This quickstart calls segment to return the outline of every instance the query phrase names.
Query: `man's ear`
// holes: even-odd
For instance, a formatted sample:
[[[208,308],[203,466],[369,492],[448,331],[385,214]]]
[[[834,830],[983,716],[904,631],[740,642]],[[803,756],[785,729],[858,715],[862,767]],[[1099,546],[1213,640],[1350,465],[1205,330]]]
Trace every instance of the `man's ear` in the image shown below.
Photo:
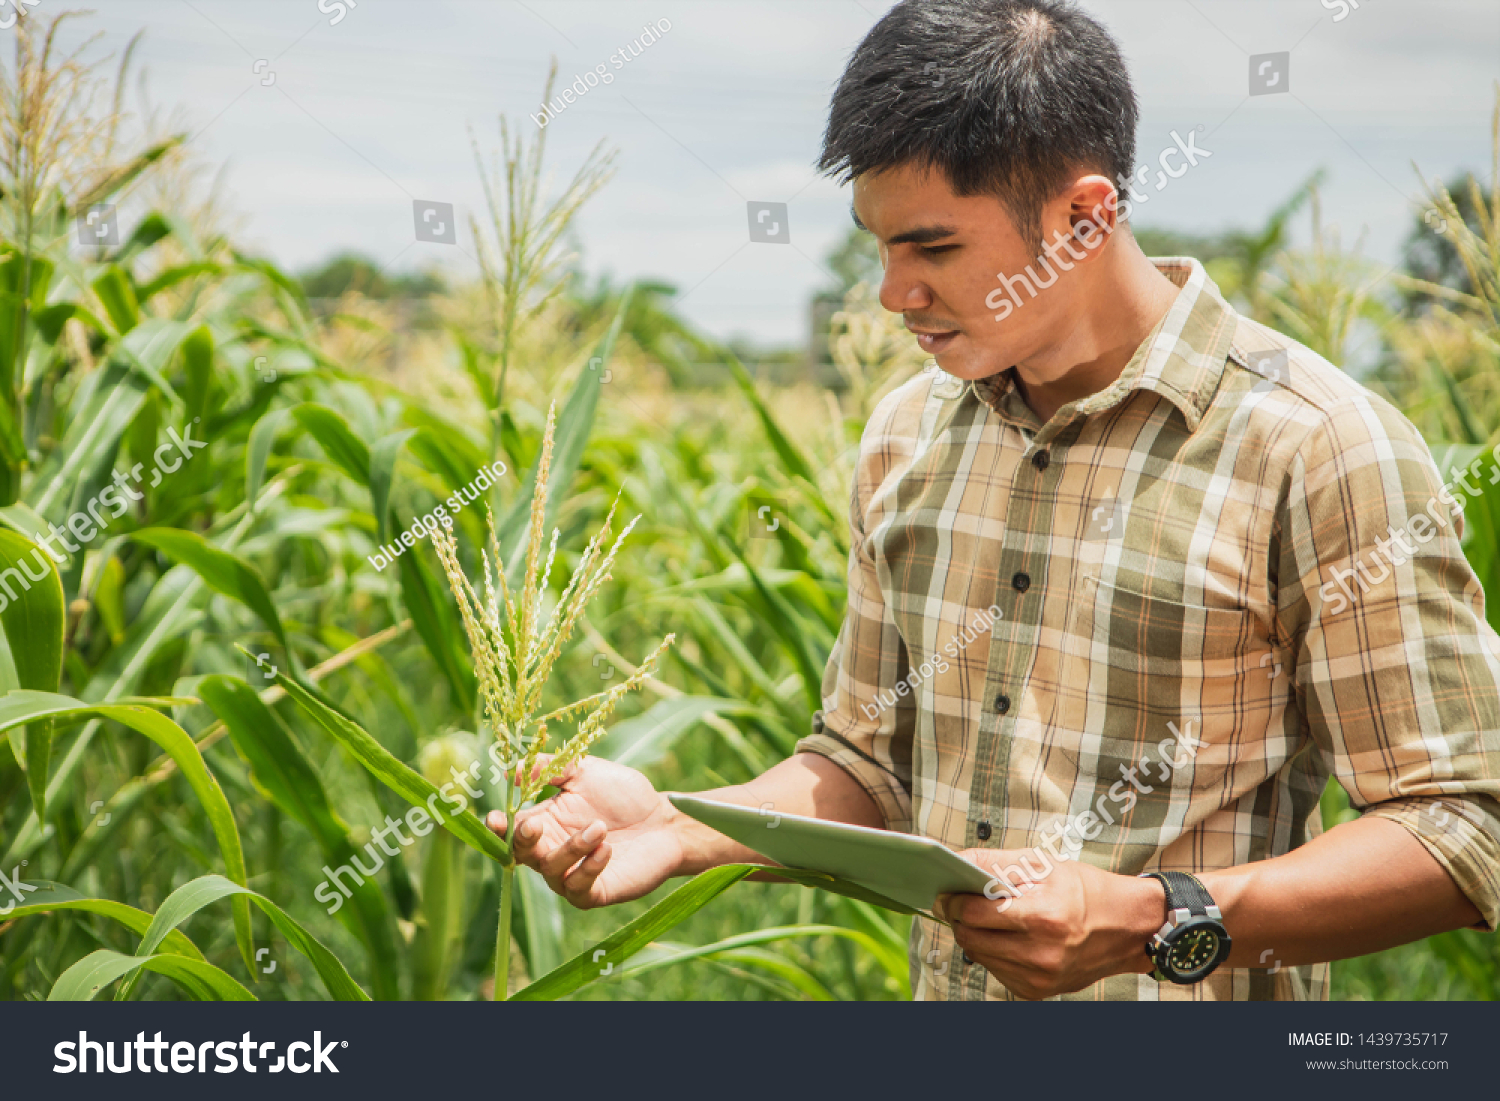
[[[1121,223],[1120,207],[1122,200],[1115,186],[1107,177],[1098,174],[1080,177],[1068,191],[1068,216],[1072,233],[1069,243],[1079,245],[1085,253],[1084,263],[1098,255]]]

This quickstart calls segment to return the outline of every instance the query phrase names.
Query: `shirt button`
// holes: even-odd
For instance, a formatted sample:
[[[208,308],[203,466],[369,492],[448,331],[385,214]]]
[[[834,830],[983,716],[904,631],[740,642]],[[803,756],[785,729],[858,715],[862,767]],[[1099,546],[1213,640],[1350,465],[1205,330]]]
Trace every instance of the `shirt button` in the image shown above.
[[[1003,715],[1007,713],[1012,702],[1007,694],[998,694],[995,699],[994,704],[996,712]]]
[[[1043,472],[1048,468],[1050,461],[1050,456],[1046,450],[1035,453],[1032,459],[1032,463],[1038,472]]]
[[[1012,582],[1013,586],[1016,591],[1024,593],[1029,589],[1031,580],[1026,572],[1017,572],[1013,575]]]
[[[976,833],[978,840],[983,841],[989,840],[992,834],[992,829],[991,824],[987,821],[982,821],[977,824]]]

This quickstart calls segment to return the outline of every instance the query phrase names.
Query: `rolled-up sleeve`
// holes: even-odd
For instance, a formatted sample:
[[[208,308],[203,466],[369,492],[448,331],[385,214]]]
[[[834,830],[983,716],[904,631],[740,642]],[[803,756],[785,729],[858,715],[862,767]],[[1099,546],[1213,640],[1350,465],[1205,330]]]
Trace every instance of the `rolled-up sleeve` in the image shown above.
[[[814,733],[798,742],[795,751],[821,754],[838,764],[864,788],[880,807],[887,829],[907,833],[912,831],[912,746],[915,711],[913,698],[889,689],[908,673],[906,649],[883,597],[868,531],[867,505],[882,480],[886,466],[878,440],[882,435],[882,410],[878,409],[867,427],[861,448],[850,506],[851,547],[848,571],[848,601],[845,619],[825,669],[821,691],[823,709],[814,721]]]
[[[1484,592],[1461,547],[1464,504],[1489,488],[1494,465],[1487,452],[1446,485],[1422,437],[1406,418],[1379,397],[1365,394],[1342,401],[1310,429],[1297,455],[1279,521],[1278,622],[1296,659],[1295,691],[1316,747],[1358,811],[1398,822],[1421,842],[1479,910],[1488,930],[1500,926],[1500,637],[1485,620]]]

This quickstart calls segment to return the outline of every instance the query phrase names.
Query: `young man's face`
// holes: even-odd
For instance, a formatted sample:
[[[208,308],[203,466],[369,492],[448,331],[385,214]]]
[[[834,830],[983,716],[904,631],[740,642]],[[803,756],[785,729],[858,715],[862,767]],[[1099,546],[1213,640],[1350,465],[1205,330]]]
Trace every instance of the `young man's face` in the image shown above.
[[[1067,250],[1055,247],[1049,270],[1037,261],[1039,246],[1021,236],[1003,204],[994,196],[959,197],[942,174],[902,166],[857,177],[853,186],[855,216],[877,239],[885,270],[879,298],[885,309],[902,314],[907,328],[918,334],[919,343],[948,374],[967,380],[986,378],[1032,357],[1064,339],[1075,320],[1080,281],[1062,267],[1076,262]],[[1043,206],[1043,238],[1052,240],[1053,230],[1068,232],[1079,196],[1068,193]],[[1033,295],[1019,283],[1008,293],[999,278],[1025,272],[1028,266],[1045,282],[1055,272],[1057,281]],[[1071,245],[1078,254],[1097,253],[1104,242],[1101,233],[1087,251],[1075,240]],[[1110,190],[1104,177],[1089,177],[1102,185],[1101,197]],[[1082,185],[1090,197],[1099,189]]]

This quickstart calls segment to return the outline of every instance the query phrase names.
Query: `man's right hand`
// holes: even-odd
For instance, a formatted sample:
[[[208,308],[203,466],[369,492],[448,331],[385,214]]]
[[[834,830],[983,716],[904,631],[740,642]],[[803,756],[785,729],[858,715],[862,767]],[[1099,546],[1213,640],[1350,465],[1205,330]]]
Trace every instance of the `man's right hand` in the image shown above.
[[[517,861],[541,874],[551,889],[582,910],[622,902],[646,895],[681,869],[684,855],[680,836],[673,823],[680,815],[640,771],[599,758],[586,757],[552,783],[561,790],[556,796],[519,812],[512,844]],[[508,823],[502,811],[491,811],[485,825],[504,838]]]
[[[636,769],[588,756],[553,782],[560,794],[517,813],[512,848],[518,862],[541,873],[552,890],[582,909],[629,901],[647,894],[673,876],[694,874],[731,862],[767,863],[764,857],[680,812]],[[879,807],[852,776],[826,756],[800,752],[772,767],[750,783],[701,793],[715,800],[879,828],[885,824]],[[489,828],[504,838],[508,824],[504,814],[495,810],[485,820]],[[540,768],[551,760],[542,754]]]

